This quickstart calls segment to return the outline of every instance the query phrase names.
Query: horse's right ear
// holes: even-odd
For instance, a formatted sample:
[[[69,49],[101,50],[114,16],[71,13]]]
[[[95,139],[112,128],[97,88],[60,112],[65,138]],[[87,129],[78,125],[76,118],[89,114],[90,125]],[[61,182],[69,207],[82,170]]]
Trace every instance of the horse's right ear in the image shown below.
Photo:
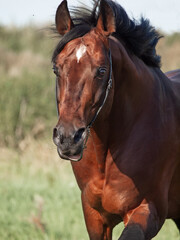
[[[116,31],[116,27],[115,18],[113,10],[110,5],[111,0],[101,0],[100,3],[99,12],[99,16],[96,27],[99,31],[104,33],[108,35]]]
[[[67,0],[63,0],[61,4],[59,5],[57,9],[55,18],[56,28],[59,34],[62,35],[63,35],[71,30],[73,27],[74,26],[71,18],[70,15],[67,4]]]

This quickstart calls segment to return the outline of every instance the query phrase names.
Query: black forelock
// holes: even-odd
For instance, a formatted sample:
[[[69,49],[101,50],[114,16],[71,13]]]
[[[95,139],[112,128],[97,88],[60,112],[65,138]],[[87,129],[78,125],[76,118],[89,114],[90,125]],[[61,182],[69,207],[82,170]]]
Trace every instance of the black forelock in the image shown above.
[[[62,50],[66,44],[72,40],[83,36],[90,31],[90,26],[86,24],[87,25],[83,24],[85,25],[80,25],[75,27],[70,31],[64,35],[60,41],[57,45],[53,53],[52,59],[52,63],[53,61],[54,63],[57,56]]]
[[[156,45],[161,36],[159,34],[155,29],[150,23],[148,19],[141,17],[139,21],[137,21],[134,19],[130,19],[125,10],[117,3],[111,0],[106,0],[112,9],[115,17],[116,27],[116,31],[112,35],[118,39],[123,41],[131,52],[144,61],[147,65],[155,67],[160,67],[161,63],[160,58],[156,53]],[[94,27],[96,26],[99,14],[99,6],[100,0],[93,0],[93,9],[91,10],[86,7],[80,7],[74,8],[70,11],[73,22],[75,27],[70,30],[69,32],[62,36],[60,41],[56,47],[53,53],[52,60],[54,62],[57,56],[61,51],[67,43],[76,38],[84,36],[87,33]]]

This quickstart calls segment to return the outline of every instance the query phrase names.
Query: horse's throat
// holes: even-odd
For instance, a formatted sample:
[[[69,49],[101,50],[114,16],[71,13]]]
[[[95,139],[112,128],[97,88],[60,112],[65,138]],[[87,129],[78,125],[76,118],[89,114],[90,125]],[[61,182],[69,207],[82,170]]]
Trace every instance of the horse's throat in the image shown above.
[[[99,168],[100,172],[104,173],[105,169],[105,166],[108,149],[108,142],[109,128],[107,124],[105,124],[106,126],[102,123],[101,126],[97,126],[91,129],[91,135],[93,142],[94,149],[97,163]]]

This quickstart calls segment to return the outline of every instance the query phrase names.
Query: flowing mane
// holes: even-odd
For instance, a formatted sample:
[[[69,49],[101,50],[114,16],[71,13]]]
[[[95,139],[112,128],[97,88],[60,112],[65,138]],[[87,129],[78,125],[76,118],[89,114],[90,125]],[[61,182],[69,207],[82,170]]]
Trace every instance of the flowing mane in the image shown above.
[[[129,51],[144,61],[148,65],[154,67],[160,67],[161,63],[160,56],[156,54],[156,45],[158,41],[161,37],[155,29],[150,23],[148,19],[141,17],[139,21],[134,19],[130,19],[123,7],[116,3],[110,0],[107,0],[108,3],[111,7],[113,11],[116,23],[116,31],[112,35],[118,39],[118,40],[122,40]],[[73,22],[75,27],[68,33],[61,37],[60,41],[56,47],[53,54],[52,59],[53,63],[55,61],[56,57],[67,43],[76,38],[81,37],[87,33],[96,26],[99,15],[99,0],[93,0],[93,6],[92,11],[86,7],[81,7],[73,8],[70,12]]]

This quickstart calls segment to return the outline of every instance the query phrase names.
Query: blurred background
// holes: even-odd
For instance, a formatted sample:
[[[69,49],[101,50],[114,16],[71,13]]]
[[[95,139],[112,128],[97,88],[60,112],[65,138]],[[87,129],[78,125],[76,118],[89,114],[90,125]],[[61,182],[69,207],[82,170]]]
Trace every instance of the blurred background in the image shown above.
[[[52,52],[58,41],[51,29],[54,22],[55,11],[61,1],[55,0],[51,1],[33,0],[28,2],[23,0],[0,0],[0,207],[0,240],[64,240],[68,239],[75,240],[83,240],[88,239],[85,227],[80,200],[80,192],[77,186],[69,162],[60,160],[56,152],[56,148],[52,142],[52,130],[57,120],[55,101],[55,80],[52,70],[51,58]],[[138,0],[134,1],[128,0],[117,1],[125,8],[131,17],[138,18],[142,15],[150,19],[151,23],[159,30],[164,37],[158,42],[157,51],[162,57],[162,70],[167,71],[180,67],[180,0],[150,0]],[[169,219],[155,239],[160,240],[179,239],[178,231],[173,223]],[[114,240],[118,237],[123,227],[123,223],[115,229]],[[72,0],[68,2],[70,6],[76,6],[81,3]],[[86,1],[87,5],[91,6],[90,1]]]

